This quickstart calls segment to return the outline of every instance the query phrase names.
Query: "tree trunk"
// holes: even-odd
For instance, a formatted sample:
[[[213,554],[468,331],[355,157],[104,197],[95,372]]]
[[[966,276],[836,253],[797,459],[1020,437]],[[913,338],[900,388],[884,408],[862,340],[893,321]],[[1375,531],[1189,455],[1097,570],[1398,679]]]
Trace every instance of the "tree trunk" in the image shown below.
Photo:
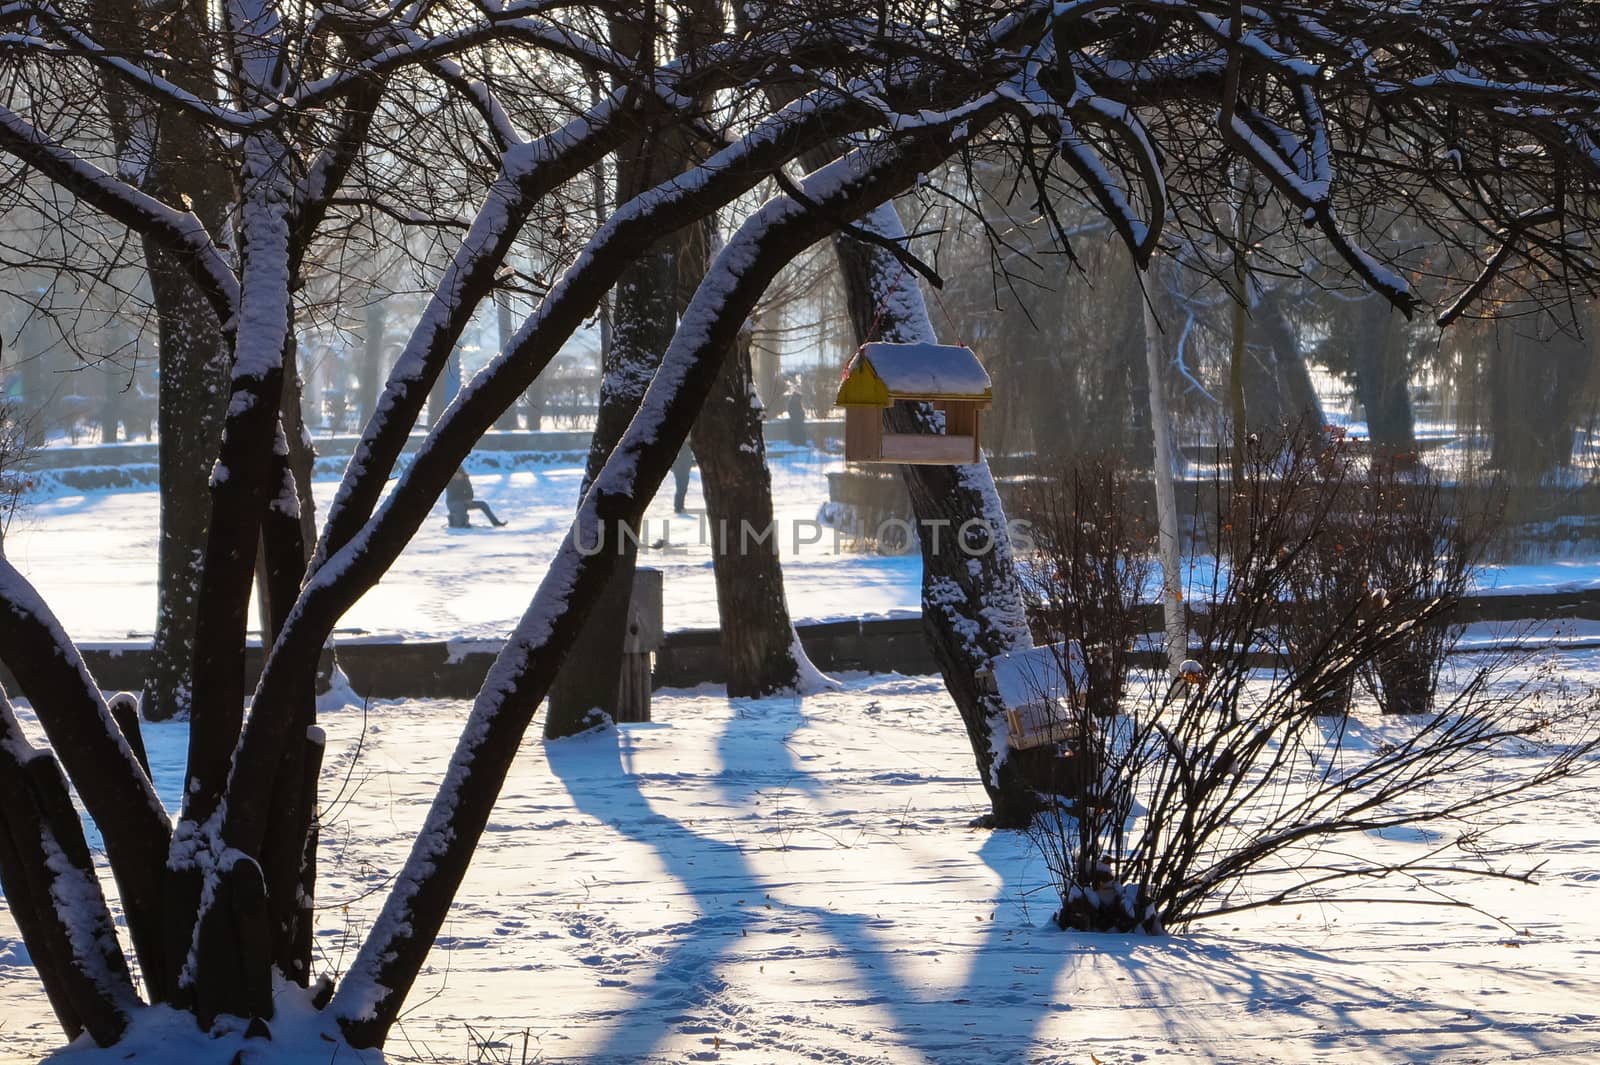
[[[770,472],[766,463],[762,404],[754,386],[750,330],[748,321],[722,362],[721,371],[689,438],[699,465],[712,546],[719,615],[719,639],[727,668],[727,693],[734,697],[756,697],[796,687],[810,668],[793,627],[787,605],[779,556],[781,532],[774,522]],[[709,268],[717,239],[713,218],[685,231],[679,242],[678,307],[685,310]],[[680,31],[679,52],[693,55],[723,30],[721,6],[711,0],[696,0]]]
[[[100,413],[101,443],[106,444],[113,444],[119,441],[119,426],[122,418],[123,396],[122,378],[113,365],[108,362],[102,362],[98,369],[102,387],[102,404]]]
[[[976,674],[995,656],[1031,646],[1009,529],[988,465],[983,459],[967,466],[900,466],[919,528],[923,569],[922,598],[924,630],[946,686],[965,723],[981,779],[988,794],[994,827],[1025,828],[1040,807],[1039,788],[1050,780],[1052,753],[1048,747],[1013,752],[1004,745],[1004,706],[980,689]],[[916,278],[886,250],[839,233],[833,242],[842,266],[852,321],[859,341],[937,342]],[[861,225],[890,240],[906,241],[904,226],[891,203],[876,207]],[[896,408],[888,426],[896,432],[928,431],[927,412]]]
[[[782,266],[833,229],[832,218],[853,216],[904,191],[917,174],[951,154],[962,141],[947,126],[929,124],[896,145],[855,152],[805,180],[807,205],[783,197],[767,203],[740,227],[719,257],[710,282],[700,286],[641,408],[590,491],[534,599],[489,672],[408,861],[330,1007],[348,1040],[356,1047],[381,1046],[442,925],[529,724],[618,560],[610,552],[586,552],[603,527],[636,524],[665,475],[720,371],[720,362],[759,297]],[[964,113],[963,130],[981,130],[999,109],[999,102]]]
[[[603,353],[599,405],[580,494],[586,495],[634,416],[676,328],[677,243],[661,239],[624,272],[614,290],[610,340]],[[618,560],[575,649],[551,689],[545,725],[546,738],[568,736],[591,726],[594,709],[614,717],[638,543],[619,526],[604,530],[609,542],[595,546]],[[632,139],[617,154],[617,203],[626,203],[668,176],[670,160],[687,161],[679,145],[654,136]],[[653,62],[637,23],[618,21],[613,24],[613,42],[618,51],[648,66]]]
[[[1374,447],[1391,452],[1413,452],[1416,447],[1413,416],[1409,393],[1405,335],[1398,314],[1380,297],[1368,297],[1359,304],[1356,311],[1358,325],[1353,341],[1352,361],[1355,368],[1358,395],[1366,413],[1369,437]]]
[[[365,309],[365,332],[357,374],[355,404],[360,426],[373,416],[386,373],[384,364],[385,334],[387,320],[386,295],[374,287]],[[345,426],[335,426],[335,430],[342,430]]]
[[[753,388],[749,330],[744,330],[724,361],[719,375],[690,439],[700,468],[711,539],[720,624],[719,639],[727,667],[727,692],[732,697],[755,697],[795,687],[802,673],[796,658],[797,641],[787,607],[779,558],[780,531],[774,524],[770,475],[765,459],[762,410]]]
[[[515,331],[510,294],[503,290],[496,293],[494,301],[496,310],[497,326],[497,341],[502,352],[508,346]],[[496,423],[496,429],[503,431],[515,431],[518,427],[517,416],[519,404],[511,403]]]
[[[675,305],[676,259],[671,241],[660,241],[626,270],[615,289],[611,343],[606,353],[597,417],[580,494],[586,495],[637,411],[645,391],[672,336],[676,320]],[[602,542],[592,546],[618,560],[577,645],[551,690],[545,726],[547,739],[570,735],[592,726],[594,709],[614,716],[638,541],[619,525],[605,528]],[[618,199],[628,199],[654,184],[640,176],[631,179],[638,183]]]
[[[167,884],[169,961],[187,959],[173,976],[177,1002],[196,1004],[203,1022],[213,1010],[245,1016],[261,1015],[261,998],[253,951],[267,948],[267,914],[254,895],[262,873],[252,858],[260,854],[259,843],[239,859],[208,826],[230,777],[243,720],[245,648],[253,565],[268,504],[281,494],[286,456],[273,454],[280,432],[286,361],[293,358],[289,213],[294,177],[292,151],[274,132],[252,133],[242,144],[244,184],[238,209],[242,251],[240,319],[252,327],[239,333],[233,358],[224,432],[210,479],[213,507],[203,560],[184,804],[169,858]],[[253,714],[295,712],[292,704],[252,707]],[[271,787],[247,798],[250,803],[270,806]],[[299,697],[304,675],[296,675],[294,694]]]
[[[19,338],[20,353],[13,361],[20,379],[21,402],[18,414],[24,433],[24,446],[29,449],[40,448],[45,442],[47,403],[44,352],[48,344],[45,326],[36,313],[30,313],[21,328]]]
[[[226,391],[226,358],[217,315],[178,260],[145,238],[144,252],[158,324],[158,464],[160,503],[157,617],[140,709],[149,721],[186,715],[191,708],[200,568],[211,512],[207,480],[220,438]],[[213,134],[192,115],[179,107],[155,107],[111,76],[103,80],[119,167],[147,192],[169,203],[188,203],[212,234],[226,233],[233,184]],[[170,77],[182,88],[207,101],[215,97],[215,83],[211,78],[205,8],[190,4],[175,5],[153,28],[119,0],[95,0],[91,16],[102,41],[128,55],[156,48],[174,57]]]
[[[66,642],[58,621],[28,582],[11,565],[0,558],[0,656],[31,703],[55,753],[72,777],[84,806],[101,831],[129,929],[153,1001],[164,998],[164,959],[161,936],[163,871],[170,832],[167,815],[133,751],[121,733],[76,648]]]
[[[49,753],[29,746],[4,692],[0,690],[0,884],[51,1003],[69,1040],[86,1030],[100,1047],[112,1045],[124,1033],[137,998],[79,819],[57,760]]]
[[[768,118],[690,180],[665,182],[612,217],[520,331],[511,351],[466,387],[445,424],[437,427],[400,474],[383,509],[357,522],[374,483],[389,484],[397,417],[413,418],[419,404],[412,386],[425,376],[406,364],[425,362],[421,353],[401,359],[362,445],[363,462],[353,463],[334,503],[347,509],[343,537],[324,529],[323,544],[334,544],[324,566],[307,583],[259,678],[250,717],[230,773],[221,837],[227,846],[258,854],[270,810],[264,802],[292,724],[289,712],[298,670],[312,665],[338,618],[379,581],[423,523],[448,482],[477,441],[515,396],[527,388],[596,309],[629,265],[647,253],[660,236],[694,222],[747,191],[796,152],[872,115],[834,97]],[[408,348],[434,342],[438,322],[422,323]],[[475,238],[470,235],[458,260],[477,261]]]
[[[311,956],[303,951],[310,944],[301,925],[312,919],[303,901],[304,864],[310,842],[315,814],[315,775],[321,753],[310,740],[315,731],[315,671],[305,668],[298,671],[296,688],[291,697],[293,721],[280,761],[271,802],[273,814],[259,857],[264,874],[272,960],[284,975],[304,987],[308,984]],[[266,508],[262,525],[263,553],[267,561],[265,578],[257,592],[270,605],[268,626],[263,630],[263,644],[270,647],[285,623],[287,613],[295,601],[305,572],[310,544],[303,518],[292,451],[281,434],[274,456],[278,489]],[[286,386],[284,418],[285,427],[294,412]]]
[[[157,401],[160,517],[157,614],[153,644],[141,700],[141,710],[147,720],[162,720],[190,714],[201,560],[212,511],[207,479],[218,448],[225,397],[225,357],[216,318],[209,304],[170,255],[147,245],[146,256],[157,311],[160,385]]]
[[[1154,441],[1154,465],[1159,553],[1162,575],[1162,593],[1166,656],[1169,670],[1176,677],[1180,663],[1187,657],[1187,618],[1182,576],[1180,531],[1175,489],[1176,451],[1172,440],[1171,417],[1166,400],[1163,371],[1167,360],[1159,323],[1147,300],[1144,305],[1147,381],[1150,415]]]
[[[1280,411],[1283,418],[1290,421],[1307,420],[1320,436],[1327,421],[1297,337],[1293,323],[1285,306],[1285,297],[1280,288],[1268,291],[1259,306],[1261,328],[1271,349],[1280,402]]]

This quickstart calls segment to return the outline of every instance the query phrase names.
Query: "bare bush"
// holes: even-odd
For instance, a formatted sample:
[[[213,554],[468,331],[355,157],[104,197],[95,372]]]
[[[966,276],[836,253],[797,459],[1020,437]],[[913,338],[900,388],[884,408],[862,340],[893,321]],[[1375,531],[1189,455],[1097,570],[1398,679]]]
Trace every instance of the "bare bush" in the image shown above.
[[[1084,651],[1085,689],[1080,694],[1091,712],[1114,714],[1125,690],[1134,641],[1146,629],[1143,593],[1152,571],[1155,530],[1139,509],[1126,465],[1112,455],[1079,461],[1064,476],[1047,474],[1028,481],[1020,509],[1038,553],[1023,585],[1032,626],[1050,644],[1076,640]]]
[[[1458,489],[1448,497],[1438,475],[1409,457],[1375,456],[1360,485],[1363,512],[1370,516],[1368,567],[1375,586],[1408,590],[1406,594],[1454,606],[1470,588],[1503,512],[1504,493],[1495,487],[1477,494]],[[1364,677],[1385,713],[1426,713],[1433,705],[1444,661],[1459,642],[1465,624],[1451,615],[1434,624],[1415,627],[1378,655]]]
[[[1349,718],[1323,715],[1328,692],[1346,691],[1361,670],[1434,628],[1450,604],[1437,594],[1434,572],[1403,574],[1390,591],[1320,606],[1320,631],[1285,623],[1303,567],[1318,563],[1324,527],[1346,493],[1325,491],[1331,471],[1301,435],[1289,433],[1283,448],[1252,443],[1239,492],[1217,494],[1215,542],[1232,544],[1199,626],[1200,646],[1175,681],[1153,672],[1112,718],[1064,707],[1078,733],[1074,750],[1091,765],[1085,793],[1041,816],[1032,830],[1060,892],[1059,926],[1084,930],[1157,932],[1242,909],[1338,893],[1342,887],[1392,874],[1514,875],[1487,865],[1477,852],[1474,816],[1507,808],[1592,768],[1600,745],[1600,714],[1592,697],[1568,698],[1511,654],[1478,661],[1444,705],[1395,723],[1389,742],[1372,744],[1348,727]],[[1449,844],[1396,863],[1335,842],[1391,828],[1425,824],[1454,828]],[[1500,764],[1501,755],[1535,755]],[[1287,643],[1301,641],[1290,660]]]

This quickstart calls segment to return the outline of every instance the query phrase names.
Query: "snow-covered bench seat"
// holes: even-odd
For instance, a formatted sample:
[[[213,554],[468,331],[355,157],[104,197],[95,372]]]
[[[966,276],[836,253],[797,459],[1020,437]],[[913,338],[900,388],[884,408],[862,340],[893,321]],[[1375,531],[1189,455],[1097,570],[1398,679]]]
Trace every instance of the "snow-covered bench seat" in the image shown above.
[[[1082,648],[1075,640],[996,656],[977,674],[980,687],[999,698],[1005,709],[1009,747],[1019,750],[1072,741],[1076,736],[1077,707],[1086,688],[1087,674]]]

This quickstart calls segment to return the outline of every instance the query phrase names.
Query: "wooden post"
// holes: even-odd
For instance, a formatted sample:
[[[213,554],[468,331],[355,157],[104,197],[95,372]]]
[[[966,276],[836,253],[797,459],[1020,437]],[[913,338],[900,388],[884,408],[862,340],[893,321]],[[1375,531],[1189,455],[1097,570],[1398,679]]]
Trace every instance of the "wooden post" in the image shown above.
[[[651,700],[653,654],[660,647],[664,629],[662,572],[656,569],[638,568],[635,573],[628,615],[628,629],[625,635],[617,701],[616,722],[648,722],[651,718],[650,704]]]

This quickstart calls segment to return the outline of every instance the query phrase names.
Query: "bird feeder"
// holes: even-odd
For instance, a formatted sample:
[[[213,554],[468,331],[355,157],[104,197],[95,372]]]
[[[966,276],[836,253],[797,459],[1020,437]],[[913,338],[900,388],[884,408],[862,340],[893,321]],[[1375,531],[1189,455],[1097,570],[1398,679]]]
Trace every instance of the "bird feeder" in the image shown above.
[[[1024,750],[1051,744],[1068,743],[1076,738],[1077,707],[1087,686],[1087,670],[1081,646],[1074,640],[996,656],[976,675],[980,688],[998,699],[1003,706],[1007,729],[1007,745],[1013,749]]]
[[[845,409],[845,457],[848,462],[947,465],[973,463],[980,459],[980,416],[993,403],[992,381],[974,353],[966,346],[874,342],[863,345],[848,363],[835,403]],[[885,413],[895,405],[928,402],[943,415],[943,431],[911,433],[885,432]]]

